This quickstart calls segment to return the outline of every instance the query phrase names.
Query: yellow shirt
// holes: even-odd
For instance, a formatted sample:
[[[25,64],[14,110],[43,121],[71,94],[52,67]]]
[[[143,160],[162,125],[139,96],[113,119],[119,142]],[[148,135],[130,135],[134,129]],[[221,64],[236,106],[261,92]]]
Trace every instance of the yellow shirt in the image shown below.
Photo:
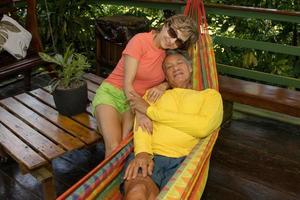
[[[175,158],[188,155],[194,146],[198,143],[199,139],[207,136],[214,130],[219,127],[222,121],[223,113],[223,109],[221,95],[216,90],[210,89],[199,91],[188,89],[174,88],[176,89],[167,90],[159,100],[154,104],[148,107],[147,111],[147,115],[153,122],[153,133],[149,134],[140,128],[134,133],[134,144],[135,154],[142,152],[146,152],[152,154],[156,154]]]

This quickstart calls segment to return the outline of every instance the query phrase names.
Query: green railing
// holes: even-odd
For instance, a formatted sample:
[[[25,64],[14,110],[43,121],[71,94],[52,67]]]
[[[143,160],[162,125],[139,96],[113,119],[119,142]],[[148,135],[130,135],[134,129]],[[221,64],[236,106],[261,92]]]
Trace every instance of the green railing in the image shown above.
[[[279,10],[237,6],[230,6],[214,4],[207,4],[205,7],[207,13],[220,15],[240,17],[246,18],[263,19],[294,23],[300,23],[300,12],[283,11]],[[216,35],[212,35],[214,43],[222,45],[243,48],[247,48],[277,53],[285,54],[293,56],[300,56],[300,47],[291,46],[283,44],[276,44],[268,42],[263,42],[254,40],[234,38],[223,37]],[[225,65],[221,63],[217,63],[218,71],[220,73],[228,75],[232,75],[257,81],[262,81],[268,84],[275,84],[285,86],[287,87],[300,88],[300,79],[293,78],[260,72],[232,66]],[[162,1],[132,0],[100,0],[99,3],[107,4],[143,7],[161,9],[171,9],[182,12],[186,3],[177,1]]]

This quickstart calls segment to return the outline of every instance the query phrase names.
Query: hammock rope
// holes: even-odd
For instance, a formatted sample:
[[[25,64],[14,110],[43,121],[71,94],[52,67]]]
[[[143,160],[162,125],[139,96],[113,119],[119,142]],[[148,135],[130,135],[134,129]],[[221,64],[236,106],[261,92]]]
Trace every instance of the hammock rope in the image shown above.
[[[212,40],[209,34],[209,30],[205,12],[203,0],[187,0],[187,4],[184,11],[185,15],[189,16],[197,22],[197,28],[199,33],[199,37],[197,42],[188,50],[192,58],[193,64],[193,88],[197,90],[202,90],[208,88],[212,88],[217,90],[219,89],[218,84],[218,80],[216,66],[215,57],[213,49],[213,45]]]

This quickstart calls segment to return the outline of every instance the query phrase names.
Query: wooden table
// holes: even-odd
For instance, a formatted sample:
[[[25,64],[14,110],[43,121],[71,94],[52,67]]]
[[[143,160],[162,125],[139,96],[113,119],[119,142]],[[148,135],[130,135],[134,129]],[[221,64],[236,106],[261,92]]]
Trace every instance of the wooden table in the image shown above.
[[[97,126],[95,118],[91,115],[91,107],[89,103],[86,112],[72,117],[67,117],[59,114],[55,108],[54,102],[52,96],[47,88],[41,88],[29,92],[20,94],[15,96],[0,100],[0,149],[10,155],[19,165],[21,170],[24,174],[29,173],[36,177],[42,184],[44,195],[44,199],[56,199],[55,190],[51,162],[55,158],[73,150],[90,146],[101,140],[101,136],[97,131]],[[93,74],[85,74],[85,78],[88,84],[88,97],[91,102],[97,88],[103,79]]]

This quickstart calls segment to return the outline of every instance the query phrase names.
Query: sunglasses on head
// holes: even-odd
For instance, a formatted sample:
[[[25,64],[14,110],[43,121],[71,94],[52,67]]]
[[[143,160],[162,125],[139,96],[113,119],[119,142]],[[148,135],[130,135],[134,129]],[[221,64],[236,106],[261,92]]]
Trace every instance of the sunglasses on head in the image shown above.
[[[168,28],[167,32],[170,37],[172,38],[176,38],[175,45],[176,43],[177,47],[183,47],[185,44],[185,42],[179,38],[178,37],[178,36],[175,30],[169,25]]]

